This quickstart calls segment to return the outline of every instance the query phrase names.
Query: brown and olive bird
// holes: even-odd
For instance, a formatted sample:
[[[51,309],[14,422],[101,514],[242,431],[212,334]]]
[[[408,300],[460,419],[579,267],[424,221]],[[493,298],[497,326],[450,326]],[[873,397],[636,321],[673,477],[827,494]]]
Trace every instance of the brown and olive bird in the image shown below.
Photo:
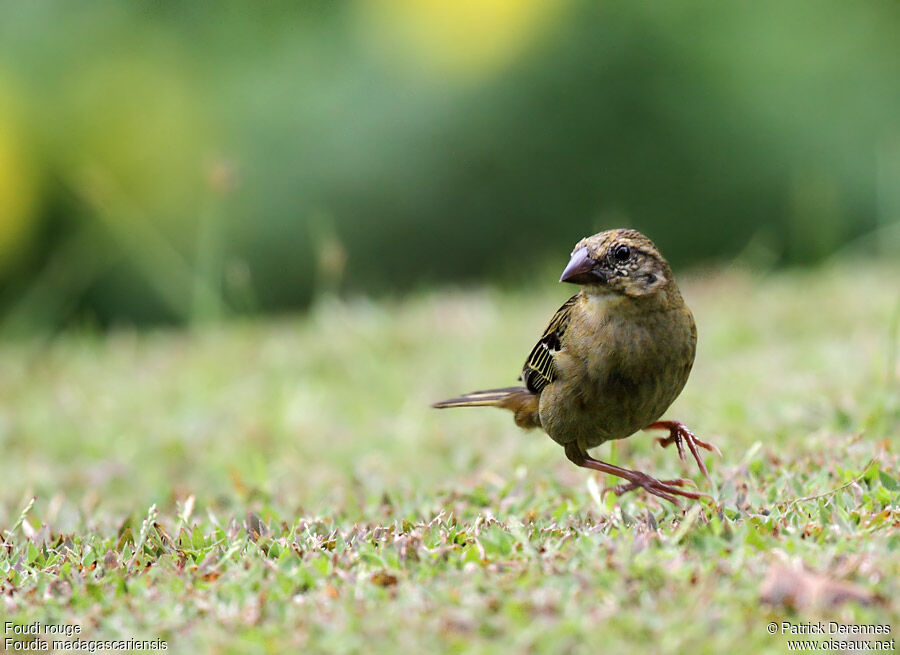
[[[559,308],[526,360],[520,379],[524,385],[479,391],[433,404],[437,408],[477,406],[499,407],[513,411],[516,424],[523,428],[539,427],[564,448],[568,458],[577,465],[622,478],[627,482],[612,489],[616,494],[640,488],[678,505],[677,496],[695,499],[710,496],[681,487],[694,482],[687,479],[658,480],[642,472],[626,469],[591,458],[587,451],[605,442],[630,436],[641,429],[666,429],[670,436],[657,439],[663,447],[674,443],[683,461],[685,443],[708,481],[710,476],[697,448],[719,452],[716,447],[697,438],[682,422],[658,420],[684,388],[694,362],[697,334],[694,320],[674,280],[670,266],[650,239],[635,230],[614,228],[578,241],[559,281],[577,284],[582,288]]]

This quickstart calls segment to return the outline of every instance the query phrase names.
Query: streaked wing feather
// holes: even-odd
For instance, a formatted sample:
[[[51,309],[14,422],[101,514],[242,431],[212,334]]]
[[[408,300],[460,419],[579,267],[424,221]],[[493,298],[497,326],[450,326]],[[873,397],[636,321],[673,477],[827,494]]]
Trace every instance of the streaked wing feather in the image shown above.
[[[521,379],[528,389],[534,393],[540,393],[542,389],[556,378],[556,370],[554,362],[554,355],[564,348],[564,336],[569,323],[571,309],[577,298],[578,293],[562,305],[550,321],[541,338],[534,347],[526,361],[522,372]]]

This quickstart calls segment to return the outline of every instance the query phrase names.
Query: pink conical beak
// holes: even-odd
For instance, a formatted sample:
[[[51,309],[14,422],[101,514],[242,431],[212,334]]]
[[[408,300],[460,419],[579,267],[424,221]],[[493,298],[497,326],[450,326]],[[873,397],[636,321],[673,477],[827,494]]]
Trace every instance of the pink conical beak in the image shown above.
[[[560,282],[568,282],[578,284],[585,284],[590,283],[597,284],[606,282],[605,276],[595,268],[597,264],[596,260],[590,258],[586,247],[582,247],[574,252],[568,264],[560,277]]]

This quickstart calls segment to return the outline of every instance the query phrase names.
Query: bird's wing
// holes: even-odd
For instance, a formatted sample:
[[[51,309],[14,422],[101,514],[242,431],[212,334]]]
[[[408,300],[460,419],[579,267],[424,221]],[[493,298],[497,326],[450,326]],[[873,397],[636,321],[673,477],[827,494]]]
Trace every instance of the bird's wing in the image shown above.
[[[565,333],[569,323],[571,310],[578,296],[578,293],[564,303],[555,314],[540,339],[534,347],[526,361],[520,378],[532,393],[540,393],[542,389],[556,378],[557,373],[554,361],[555,355],[565,347]]]

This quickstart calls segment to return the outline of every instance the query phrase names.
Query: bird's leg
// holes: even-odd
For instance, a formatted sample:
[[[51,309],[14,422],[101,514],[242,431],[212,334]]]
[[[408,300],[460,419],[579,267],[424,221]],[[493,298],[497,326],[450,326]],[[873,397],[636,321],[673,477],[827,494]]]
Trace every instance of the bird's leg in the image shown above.
[[[681,460],[685,461],[683,442],[687,444],[699,468],[711,484],[711,480],[708,471],[698,451],[698,446],[707,450],[715,452],[721,456],[721,451],[714,445],[698,439],[687,427],[684,423],[677,421],[659,421],[645,427],[644,430],[655,429],[664,429],[669,430],[670,436],[656,439],[663,448],[675,442]]]
[[[616,493],[620,488],[623,492],[638,488],[643,488],[652,494],[669,501],[679,507],[681,507],[675,496],[680,496],[697,500],[704,497],[712,499],[709,495],[679,488],[690,481],[681,479],[661,481],[641,472],[623,468],[594,459],[581,449],[574,441],[565,446],[566,455],[576,465],[619,477],[628,482],[613,489]]]

